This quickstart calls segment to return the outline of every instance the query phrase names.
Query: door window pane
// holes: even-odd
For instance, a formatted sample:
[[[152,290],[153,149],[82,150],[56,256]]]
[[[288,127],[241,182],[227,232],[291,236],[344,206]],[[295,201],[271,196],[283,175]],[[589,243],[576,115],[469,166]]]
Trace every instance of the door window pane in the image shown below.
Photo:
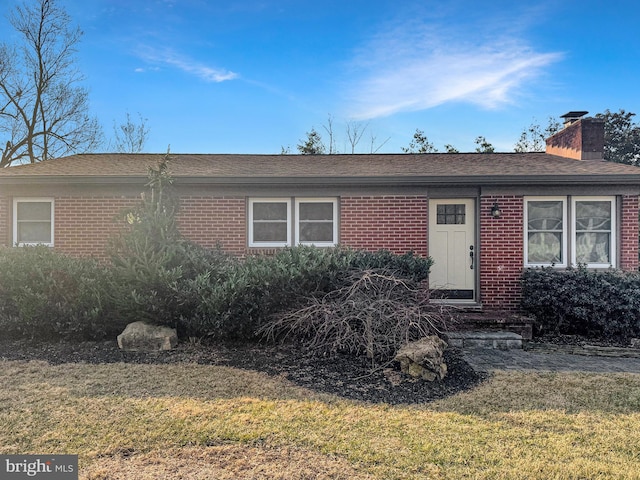
[[[466,215],[465,204],[437,204],[437,224],[465,224],[466,220]]]

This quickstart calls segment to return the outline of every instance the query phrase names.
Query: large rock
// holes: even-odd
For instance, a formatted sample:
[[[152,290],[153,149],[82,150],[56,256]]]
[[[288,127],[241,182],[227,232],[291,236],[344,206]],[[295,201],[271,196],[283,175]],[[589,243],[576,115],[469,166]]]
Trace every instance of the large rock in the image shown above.
[[[414,342],[409,343],[398,350],[394,360],[400,363],[400,367],[402,372],[416,378],[421,378],[428,381],[441,380],[446,376],[447,371],[447,367],[443,359],[443,355],[447,345],[445,341],[436,336],[429,336]]]
[[[142,321],[138,321],[127,325],[125,329],[117,338],[119,348],[126,351],[149,351],[170,350],[176,346],[178,342],[176,330],[168,327],[150,325]]]

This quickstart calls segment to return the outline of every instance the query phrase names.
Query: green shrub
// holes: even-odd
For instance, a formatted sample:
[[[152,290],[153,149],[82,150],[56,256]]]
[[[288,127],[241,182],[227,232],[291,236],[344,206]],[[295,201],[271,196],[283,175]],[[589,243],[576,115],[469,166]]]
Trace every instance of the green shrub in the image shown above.
[[[608,338],[640,336],[640,274],[636,272],[622,272],[617,270],[593,271],[582,267],[560,271],[550,268],[527,269],[522,275],[522,309],[535,318],[537,333],[552,333],[575,334]]]
[[[194,336],[213,336],[219,338],[250,338],[255,336],[257,331],[274,313],[294,308],[308,298],[326,293],[349,284],[349,278],[354,269],[362,271],[373,268],[385,268],[403,278],[418,282],[427,277],[432,260],[409,253],[399,256],[386,251],[370,252],[340,248],[320,248],[308,246],[298,246],[281,250],[273,256],[256,256],[248,258],[226,271],[224,275],[211,275],[206,271],[185,283],[185,295],[190,297],[183,302],[189,305],[188,314],[181,318],[182,331]]]
[[[414,254],[414,252],[410,251],[402,255],[397,255],[387,250],[379,250],[375,252],[371,252],[363,250],[352,251],[352,256],[349,263],[350,268],[361,270],[384,269],[396,276],[416,282],[421,282],[427,280],[433,261],[430,257],[422,257]]]
[[[198,297],[189,289],[198,287],[191,284],[194,280],[220,283],[235,263],[233,259],[219,249],[207,249],[185,239],[179,230],[176,218],[179,208],[178,198],[172,186],[173,180],[168,171],[168,155],[156,167],[149,169],[149,180],[138,204],[132,208],[123,212],[120,219],[126,228],[111,240],[109,251],[111,260],[110,297],[118,316],[126,322],[142,320],[155,324],[177,328],[180,336],[195,335],[194,327],[188,324],[197,306],[193,303]]]
[[[296,304],[302,296],[310,295],[317,291],[325,291],[334,283],[339,275],[348,265],[349,253],[340,249],[323,249],[301,246],[284,249],[273,256],[253,256],[237,263],[222,275],[212,275],[208,272],[204,272],[185,284],[185,294],[191,297],[185,302],[192,306],[188,314],[181,319],[184,330],[195,336],[213,336],[219,338],[249,338],[254,336],[256,328],[273,312],[290,307]]]
[[[105,293],[108,288],[108,271],[94,260],[73,258],[55,252],[47,247],[26,247],[22,248],[2,248],[0,254],[0,329],[6,337],[24,337],[36,339],[53,339],[66,338],[82,340],[100,339],[119,333],[124,326],[111,313],[111,307]]]

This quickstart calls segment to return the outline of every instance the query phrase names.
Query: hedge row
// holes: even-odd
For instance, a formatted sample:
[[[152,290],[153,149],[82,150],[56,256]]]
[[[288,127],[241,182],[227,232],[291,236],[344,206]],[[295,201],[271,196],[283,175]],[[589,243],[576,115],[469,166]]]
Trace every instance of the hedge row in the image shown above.
[[[420,282],[427,278],[432,260],[408,253],[400,256],[384,251],[374,253],[340,248],[322,249],[304,246],[285,249],[271,257],[250,257],[242,261],[216,249],[208,250],[186,241],[179,240],[162,249],[152,248],[145,252],[138,251],[130,256],[114,256],[112,264],[102,265],[92,260],[73,258],[57,253],[46,247],[6,248],[0,250],[0,329],[5,336],[46,339],[67,338],[91,340],[115,337],[131,321],[142,320],[177,328],[180,337],[248,338],[275,312],[295,307],[307,297],[343,286],[348,273],[354,269],[388,268],[402,278]]]
[[[582,267],[559,271],[549,267],[526,270],[522,277],[522,309],[535,318],[537,333],[552,333],[573,334],[611,338],[626,338],[640,336],[640,272],[622,272],[617,270],[593,271]]]
[[[55,253],[48,247],[32,247],[28,248],[1,248],[0,256],[0,327],[3,337],[20,337],[44,339],[53,339],[64,336],[76,339],[99,339],[118,334],[124,325],[112,312],[112,305],[108,294],[111,283],[109,270],[92,260],[71,258]]]

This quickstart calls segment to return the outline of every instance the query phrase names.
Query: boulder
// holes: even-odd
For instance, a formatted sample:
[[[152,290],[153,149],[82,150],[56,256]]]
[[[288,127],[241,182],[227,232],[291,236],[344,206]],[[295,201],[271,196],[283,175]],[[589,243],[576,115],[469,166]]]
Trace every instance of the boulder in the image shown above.
[[[443,359],[443,355],[447,346],[446,342],[437,336],[429,336],[414,342],[409,343],[399,349],[394,360],[400,363],[400,367],[402,372],[414,378],[421,378],[428,381],[441,380],[446,376],[447,371],[447,367]]]
[[[176,330],[168,327],[151,325],[141,321],[128,324],[123,332],[117,338],[119,348],[126,351],[151,351],[170,350],[177,345],[178,339]]]

